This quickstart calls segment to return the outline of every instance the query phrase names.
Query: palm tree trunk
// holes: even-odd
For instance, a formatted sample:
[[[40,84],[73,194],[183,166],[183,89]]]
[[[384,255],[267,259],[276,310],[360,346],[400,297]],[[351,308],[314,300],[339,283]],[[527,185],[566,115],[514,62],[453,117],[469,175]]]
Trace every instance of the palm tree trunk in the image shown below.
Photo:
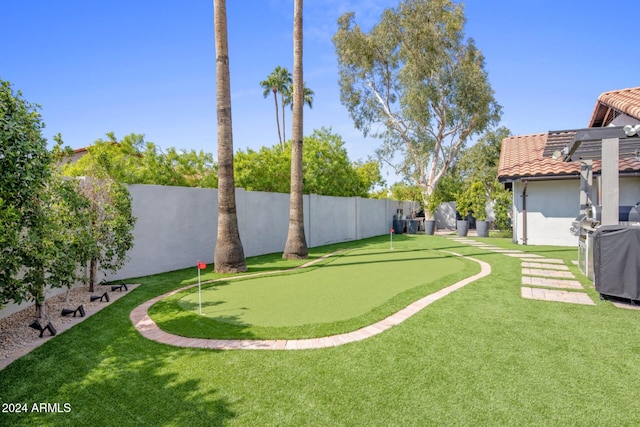
[[[284,150],[284,145],[283,140],[281,135],[280,124],[278,114],[277,90],[273,90],[275,106],[276,118],[277,129],[278,133],[279,141],[283,150]]]
[[[218,129],[218,159],[219,167],[217,240],[214,255],[215,271],[225,273],[241,272],[247,270],[242,244],[240,239],[237,219],[233,162],[233,147],[229,65],[227,31],[226,0],[214,0],[214,19],[216,54],[216,94]]]
[[[283,255],[287,259],[302,259],[308,257],[308,250],[304,230],[303,197],[303,175],[302,160],[303,138],[303,69],[302,65],[303,49],[302,14],[303,0],[295,0],[294,5],[294,62],[293,85],[292,142],[291,175],[290,212],[288,235]]]
[[[286,136],[285,115],[285,106],[284,97],[282,93],[281,94],[281,98],[282,118],[282,129],[283,131],[282,148],[284,152],[284,148],[286,141]]]

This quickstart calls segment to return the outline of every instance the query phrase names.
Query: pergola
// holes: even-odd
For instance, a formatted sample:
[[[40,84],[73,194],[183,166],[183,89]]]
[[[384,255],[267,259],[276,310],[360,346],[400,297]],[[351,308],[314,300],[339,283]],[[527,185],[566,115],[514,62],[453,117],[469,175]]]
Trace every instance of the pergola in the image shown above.
[[[575,130],[553,131],[549,132],[543,155],[566,162],[580,161],[581,165],[580,201],[581,205],[581,213],[585,213],[586,207],[591,204],[590,191],[592,184],[592,160],[601,160],[602,203],[602,210],[601,225],[618,225],[619,211],[619,159],[634,158],[640,161],[640,125],[626,125],[628,126],[579,129]]]

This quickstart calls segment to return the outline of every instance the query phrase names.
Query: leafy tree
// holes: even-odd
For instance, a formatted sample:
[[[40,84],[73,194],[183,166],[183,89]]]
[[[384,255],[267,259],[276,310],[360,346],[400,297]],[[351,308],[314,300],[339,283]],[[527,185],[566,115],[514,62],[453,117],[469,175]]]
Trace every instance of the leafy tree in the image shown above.
[[[234,166],[231,104],[227,25],[226,0],[214,0],[214,20],[216,59],[216,96],[218,128],[218,159],[219,163],[217,240],[214,255],[215,272],[226,273],[242,272],[247,270],[243,249],[239,234],[235,196]]]
[[[153,143],[144,140],[144,135],[132,133],[118,141],[114,133],[109,132],[106,140],[99,139],[91,146],[87,148],[87,153],[75,163],[69,163],[64,166],[64,173],[70,176],[85,176],[89,170],[97,163],[110,176],[118,182],[132,184],[147,184],[196,187],[217,187],[217,166],[214,161],[212,154],[192,150],[188,151],[179,151],[172,147],[165,152]]]
[[[471,203],[470,208],[473,213],[473,215],[476,219],[481,221],[485,221],[487,217],[486,211],[486,207],[488,200],[488,195],[486,189],[484,185],[481,181],[474,181],[467,189],[469,199]]]
[[[281,149],[280,145],[275,145],[271,147],[263,147],[258,151],[247,149],[247,151],[239,150],[235,153],[234,158],[235,181],[237,186],[245,189],[249,191],[259,191],[283,193],[288,193],[290,189],[290,160],[291,152],[290,143],[285,145],[285,150]]]
[[[441,179],[437,187],[429,196],[426,201],[426,210],[432,217],[437,209],[442,203],[456,200],[457,194],[463,191],[463,187],[464,187],[462,179],[459,174],[457,165],[454,165]]]
[[[303,259],[308,257],[308,251],[304,229],[303,202],[303,113],[304,95],[303,72],[303,0],[294,0],[294,23],[293,28],[294,50],[293,99],[292,128],[291,180],[289,224],[288,233],[282,258],[289,259]]]
[[[304,179],[304,193],[347,197],[356,196],[367,197],[369,189],[381,181],[381,177],[378,163],[373,161],[362,163],[350,163],[342,138],[337,134],[332,133],[330,129],[323,128],[314,132],[303,140],[305,148],[303,155]]]
[[[406,182],[397,182],[392,185],[390,189],[390,195],[393,200],[404,201],[411,201],[411,213],[405,212],[406,215],[412,214],[417,212],[419,208],[422,204],[422,191],[418,186],[405,183]]]
[[[361,197],[369,197],[376,187],[383,187],[386,183],[381,174],[379,161],[370,159],[367,162],[357,161],[353,164],[359,179],[360,186],[358,189],[359,194],[356,194]]]
[[[488,131],[479,139],[477,143],[462,153],[459,161],[457,167],[462,175],[462,179],[470,185],[476,182],[480,182],[484,187],[486,193],[490,196],[496,187],[501,146],[502,141],[512,134],[506,127],[500,127],[496,129]]]
[[[476,206],[472,208],[477,219],[483,219],[484,210],[477,216],[483,199],[485,204],[490,199],[494,204],[494,213],[496,221],[496,227],[505,230],[510,229],[509,211],[511,204],[511,193],[504,189],[503,185],[497,181],[498,167],[502,140],[512,135],[507,127],[499,127],[484,134],[475,145],[464,151],[456,167],[460,172],[460,181],[468,193],[476,195]]]
[[[495,226],[501,230],[510,230],[512,226],[510,215],[512,204],[512,194],[510,190],[505,189],[503,185],[496,181],[496,185],[492,193],[494,204]]]
[[[370,133],[384,142],[378,152],[379,156],[422,189],[425,201],[436,190],[441,179],[454,164],[460,151],[470,136],[480,133],[500,118],[500,108],[494,99],[484,66],[484,58],[471,39],[465,41],[463,31],[465,21],[462,6],[447,0],[403,0],[397,8],[386,10],[377,24],[366,34],[354,21],[354,13],[346,13],[338,20],[338,30],[333,39],[339,63],[341,98],[358,128],[366,135]]]
[[[72,286],[77,277],[77,265],[87,259],[86,244],[90,244],[83,212],[87,201],[79,196],[71,182],[65,182],[52,165],[52,157],[46,148],[46,141],[42,136],[43,125],[37,105],[25,102],[20,91],[14,93],[9,82],[0,81],[0,179],[0,281],[0,304],[11,302],[36,301],[36,315],[44,316],[44,300],[46,287]]]
[[[325,127],[304,138],[303,167],[304,171],[303,184],[303,193],[347,197],[356,196],[367,197],[370,189],[383,183],[378,161],[356,162],[349,161],[342,137]],[[288,141],[283,152],[279,146],[263,147],[258,151],[249,149],[245,152],[240,149],[234,156],[236,185],[250,191],[265,191],[285,193],[290,192],[290,175],[291,143]]]
[[[1,256],[0,275],[0,303],[5,304],[12,301],[19,303],[31,299],[31,294],[27,280],[21,280],[18,275],[23,268],[34,269],[39,267],[33,259],[25,259],[34,234],[29,235],[26,231],[35,226],[40,230],[47,227],[41,223],[47,221],[41,209],[41,195],[50,177],[50,158],[46,148],[46,141],[42,136],[43,125],[38,109],[38,105],[29,103],[22,97],[22,93],[13,91],[9,82],[0,80],[0,171],[0,250]]]
[[[89,283],[90,289],[93,293],[95,284],[98,283],[98,269],[104,272],[109,271],[114,272],[123,267],[128,259],[127,253],[133,246],[134,241],[133,230],[136,219],[132,213],[132,198],[126,186],[116,181],[97,165],[87,176],[79,180],[80,191],[89,202],[87,213],[89,220],[89,230],[93,244],[89,248],[90,269]]]

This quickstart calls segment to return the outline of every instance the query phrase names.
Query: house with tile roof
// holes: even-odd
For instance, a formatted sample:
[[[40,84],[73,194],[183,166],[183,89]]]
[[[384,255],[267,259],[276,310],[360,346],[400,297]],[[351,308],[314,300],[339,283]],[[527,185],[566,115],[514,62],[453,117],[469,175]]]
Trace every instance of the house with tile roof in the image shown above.
[[[617,127],[621,135],[619,142],[619,206],[634,205],[640,201],[640,149],[640,137],[626,138],[622,126],[640,124],[640,87],[602,93],[597,101],[588,128],[548,132],[530,135],[511,136],[502,141],[498,175],[499,181],[512,190],[513,200],[512,211],[513,241],[520,244],[578,246],[578,238],[570,232],[571,224],[585,207],[580,195],[581,170],[589,170],[593,184],[586,196],[590,204],[601,205],[603,196],[602,180],[601,141],[591,141],[582,145],[579,152],[572,153],[570,162],[552,154],[559,153],[571,142],[597,128],[610,127],[613,133]]]

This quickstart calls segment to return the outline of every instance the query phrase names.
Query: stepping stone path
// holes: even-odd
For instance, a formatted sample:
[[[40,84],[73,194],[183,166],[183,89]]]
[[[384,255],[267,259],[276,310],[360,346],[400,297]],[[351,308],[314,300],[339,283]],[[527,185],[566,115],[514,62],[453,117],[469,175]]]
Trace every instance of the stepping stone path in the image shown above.
[[[521,297],[531,299],[589,305],[596,305],[586,292],[579,292],[585,289],[565,264],[563,260],[547,258],[537,254],[531,254],[518,250],[503,249],[495,246],[461,237],[450,239],[456,242],[469,245],[482,249],[512,257],[521,259],[522,273]],[[571,289],[572,291],[562,290]]]

